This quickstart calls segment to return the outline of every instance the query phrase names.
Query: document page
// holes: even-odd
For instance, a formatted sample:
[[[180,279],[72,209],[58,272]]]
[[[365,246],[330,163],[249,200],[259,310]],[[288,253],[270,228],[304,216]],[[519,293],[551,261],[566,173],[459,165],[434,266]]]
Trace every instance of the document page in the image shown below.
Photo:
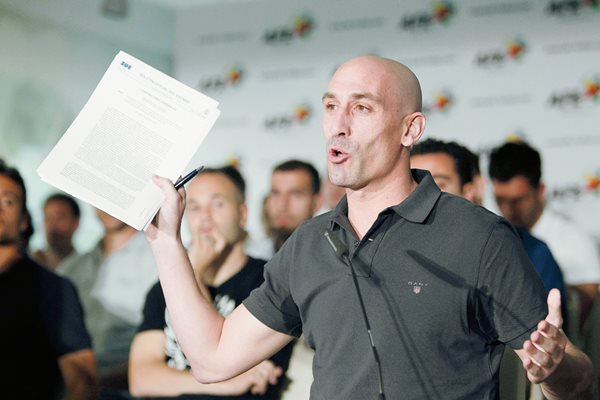
[[[183,84],[126,53],[121,51],[114,59],[84,107],[71,125],[36,171],[42,180],[104,211],[139,230],[143,229],[153,218],[163,200],[162,192],[150,181],[153,174],[169,178],[174,181],[180,176],[219,116],[218,102]]]

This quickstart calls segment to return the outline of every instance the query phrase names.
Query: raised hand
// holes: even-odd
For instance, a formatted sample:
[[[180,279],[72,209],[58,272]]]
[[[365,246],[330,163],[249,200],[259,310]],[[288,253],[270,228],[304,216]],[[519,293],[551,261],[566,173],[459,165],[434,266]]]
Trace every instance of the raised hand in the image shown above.
[[[568,340],[562,329],[563,318],[561,312],[561,303],[560,292],[556,289],[552,289],[548,296],[548,314],[545,320],[539,322],[536,330],[530,335],[530,339],[525,342],[523,346],[523,353],[520,354],[529,380],[534,383],[540,383],[546,381],[554,372],[564,358],[566,345]]]
[[[182,216],[185,208],[185,190],[183,187],[176,191],[173,184],[169,179],[153,176],[153,183],[157,185],[164,194],[164,201],[159,211],[153,220],[145,230],[145,235],[148,241],[152,244],[162,238],[166,239],[170,238],[180,240],[180,232]]]
[[[191,245],[188,253],[190,260],[195,272],[198,276],[202,276],[204,272],[223,252],[227,244],[225,239],[218,231],[214,231],[209,234],[201,233],[196,233],[193,235]]]

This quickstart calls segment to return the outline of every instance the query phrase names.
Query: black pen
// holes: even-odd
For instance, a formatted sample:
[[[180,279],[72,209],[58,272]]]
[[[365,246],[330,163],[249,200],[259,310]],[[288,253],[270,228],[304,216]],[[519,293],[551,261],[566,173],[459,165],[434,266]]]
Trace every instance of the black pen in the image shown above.
[[[174,183],[175,189],[179,189],[197,175],[200,171],[204,169],[204,165],[199,167],[193,170],[183,177],[179,179]]]

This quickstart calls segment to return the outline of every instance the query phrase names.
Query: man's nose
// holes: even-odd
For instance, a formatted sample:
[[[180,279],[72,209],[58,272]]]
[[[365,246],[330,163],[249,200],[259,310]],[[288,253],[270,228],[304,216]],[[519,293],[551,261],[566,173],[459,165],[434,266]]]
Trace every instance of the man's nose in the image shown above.
[[[328,131],[331,136],[346,136],[350,135],[351,131],[351,119],[347,112],[343,110],[339,110],[331,114],[326,118],[329,118],[329,122]]]

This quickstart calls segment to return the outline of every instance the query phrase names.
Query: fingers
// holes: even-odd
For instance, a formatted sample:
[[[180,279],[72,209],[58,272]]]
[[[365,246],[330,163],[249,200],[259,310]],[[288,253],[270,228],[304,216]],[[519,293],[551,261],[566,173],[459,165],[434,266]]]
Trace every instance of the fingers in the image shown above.
[[[150,225],[146,228],[146,236],[151,243],[158,243],[161,237],[174,237],[178,238],[183,211],[185,207],[185,191],[176,191],[171,181],[165,178],[154,175],[152,178],[153,183],[161,190],[164,196],[164,201],[160,209]]]
[[[547,298],[548,310],[548,314],[545,320],[553,325],[558,328],[562,328],[563,320],[561,309],[561,300],[560,291],[557,289],[552,289],[549,293]]]
[[[278,367],[274,368],[269,380],[270,385],[274,385],[278,382],[278,378],[282,376],[283,372],[283,370],[281,367]]]
[[[262,362],[252,369],[253,376],[255,380],[254,384],[250,390],[253,394],[264,394],[267,389],[269,384],[274,385],[277,383],[279,377],[282,375],[283,371],[279,366],[275,366],[271,361],[267,360]]]
[[[546,320],[539,323],[537,329],[530,335],[530,339],[525,342],[522,349],[526,352],[527,358],[523,360],[523,365],[527,372],[530,380],[534,383],[539,383],[544,381],[556,370],[557,366],[561,363],[564,356],[567,340],[563,331]]]

